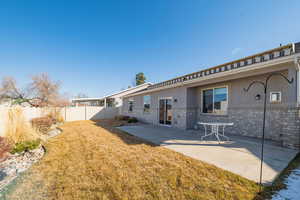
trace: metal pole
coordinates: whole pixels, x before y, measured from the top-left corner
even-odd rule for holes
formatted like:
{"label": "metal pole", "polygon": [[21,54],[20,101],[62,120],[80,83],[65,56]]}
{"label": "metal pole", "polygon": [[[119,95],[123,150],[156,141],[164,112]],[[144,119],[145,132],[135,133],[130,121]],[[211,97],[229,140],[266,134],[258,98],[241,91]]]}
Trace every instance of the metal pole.
{"label": "metal pole", "polygon": [[264,101],[263,118],[263,131],[261,145],[261,158],[260,175],[260,188],[262,192],[262,179],[263,169],[264,153],[264,148],[265,132],[265,125],[266,115],[266,111],[267,95],[267,82],[264,89]]}
{"label": "metal pole", "polygon": [[260,193],[262,190],[262,178],[263,170],[264,152],[264,147],[265,133],[265,129],[266,111],[267,95],[268,83],[269,79],[273,76],[280,76],[286,80],[289,84],[292,84],[294,80],[294,78],[293,78],[290,80],[286,77],[280,73],[272,73],[266,78],[265,82],[259,81],[254,81],[250,83],[247,89],[245,87],[244,89],[245,93],[246,91],[247,93],[252,86],[252,85],[257,84],[261,84],[264,88],[264,100],[263,117],[263,129],[261,145],[261,156],[260,173]]}

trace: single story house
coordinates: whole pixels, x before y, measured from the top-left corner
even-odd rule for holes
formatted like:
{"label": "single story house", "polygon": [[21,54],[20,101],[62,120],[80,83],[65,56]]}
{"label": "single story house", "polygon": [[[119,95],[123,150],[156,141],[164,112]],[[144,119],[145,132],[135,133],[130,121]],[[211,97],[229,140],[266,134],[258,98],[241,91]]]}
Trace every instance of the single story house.
{"label": "single story house", "polygon": [[82,106],[92,106],[111,107],[121,107],[123,103],[122,98],[127,95],[137,92],[143,91],[144,90],[152,84],[150,83],[145,83],[140,85],[123,90],[100,98],[76,98],[71,100],[73,106],[77,106],[75,107]]}
{"label": "single story house", "polygon": [[247,93],[242,88],[247,88],[252,81],[264,81],[269,74],[274,73],[281,73],[289,79],[295,79],[290,85],[285,79],[280,76],[273,76],[270,80],[267,95],[266,138],[279,142],[284,146],[295,147],[299,146],[300,136],[300,121],[299,117],[300,89],[300,43],[294,43],[276,48],[237,60],[216,66],[159,83],[151,85],[147,89],[124,96],[121,114],[135,117],[144,122],[159,125],[175,127],[182,129],[198,129],[197,122],[233,122],[234,126],[226,130],[233,134],[243,135],[253,137],[261,137],[262,131],[264,92],[263,87],[258,84],[254,85]]}

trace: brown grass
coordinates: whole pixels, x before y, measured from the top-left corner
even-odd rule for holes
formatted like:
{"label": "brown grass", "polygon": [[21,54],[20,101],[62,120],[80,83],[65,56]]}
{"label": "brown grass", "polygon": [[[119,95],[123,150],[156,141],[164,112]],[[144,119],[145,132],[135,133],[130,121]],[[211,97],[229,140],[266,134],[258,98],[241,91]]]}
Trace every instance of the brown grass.
{"label": "brown grass", "polygon": [[60,123],[64,122],[64,118],[62,114],[62,108],[58,107],[44,107],[43,109],[44,116],[51,117],[49,118],[55,119],[55,121]]}
{"label": "brown grass", "polygon": [[9,109],[7,118],[5,126],[5,131],[4,135],[9,141],[13,143],[17,143],[27,141],[35,140],[40,137],[39,136],[36,131],[33,130],[29,122],[24,117],[22,108],[18,106],[16,106]]}
{"label": "brown grass", "polygon": [[141,199],[179,199],[201,199],[218,200],[227,199],[245,200],[254,198],[259,188],[255,183],[239,176],[202,162],[198,161],[164,148],[145,143],[137,138],[128,135],[112,127],[124,122],[106,121],[96,123],[89,121],[81,121],[66,123],[63,127],[63,133],[49,141],[46,145],[47,153],[41,161],[32,167],[24,177],[8,195],[8,199],[110,199],[114,200]]}

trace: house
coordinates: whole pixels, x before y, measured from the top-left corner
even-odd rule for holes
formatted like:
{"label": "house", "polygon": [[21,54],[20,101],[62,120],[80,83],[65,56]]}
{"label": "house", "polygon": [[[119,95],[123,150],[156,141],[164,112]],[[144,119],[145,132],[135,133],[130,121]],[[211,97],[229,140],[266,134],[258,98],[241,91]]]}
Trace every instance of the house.
{"label": "house", "polygon": [[152,84],[150,83],[145,83],[140,85],[126,89],[116,93],[99,98],[79,98],[73,99],[71,100],[73,105],[76,106],[93,106],[112,107],[121,107],[123,103],[122,98],[126,95],[133,94],[131,93],[139,92],[144,90]]}
{"label": "house", "polygon": [[289,79],[294,79],[293,83],[289,84],[280,76],[273,76],[270,80],[267,95],[266,138],[279,142],[284,146],[295,147],[299,145],[300,123],[299,115],[300,91],[300,43],[293,43],[240,59],[179,77],[152,85],[141,91],[127,95],[123,99],[122,114],[135,117],[144,122],[158,125],[169,126],[184,129],[198,129],[197,122],[233,122],[235,126],[227,129],[229,133],[253,137],[261,137],[263,111],[264,91],[262,86],[257,84],[253,86],[249,92],[245,92],[242,88],[247,88],[252,81],[264,81],[270,73],[280,73],[284,75]]}

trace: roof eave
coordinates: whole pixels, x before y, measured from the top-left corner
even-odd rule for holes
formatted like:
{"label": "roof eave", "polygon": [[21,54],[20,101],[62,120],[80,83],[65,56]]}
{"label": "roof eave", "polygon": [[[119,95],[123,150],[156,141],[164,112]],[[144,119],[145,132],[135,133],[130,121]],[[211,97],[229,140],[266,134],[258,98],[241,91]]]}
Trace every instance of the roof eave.
{"label": "roof eave", "polygon": [[[173,88],[180,87],[196,83],[200,83],[200,82],[212,79],[220,78],[223,77],[238,73],[261,69],[268,67],[273,67],[271,66],[276,65],[284,63],[294,62],[295,55],[296,56],[300,56],[297,54],[291,54],[293,55],[283,57],[275,60],[271,60],[261,63],[257,63],[252,65],[248,67],[244,67],[238,68],[228,71],[207,76],[202,77],[198,79],[188,80],[190,81],[181,82],[170,85],[164,86],[157,88],[155,88],[148,90],[131,94],[124,96],[125,98],[130,97],[136,96],[138,95],[151,93],[159,91]],[[214,81],[218,83],[218,80]]]}

